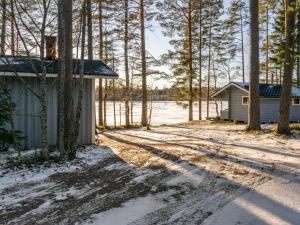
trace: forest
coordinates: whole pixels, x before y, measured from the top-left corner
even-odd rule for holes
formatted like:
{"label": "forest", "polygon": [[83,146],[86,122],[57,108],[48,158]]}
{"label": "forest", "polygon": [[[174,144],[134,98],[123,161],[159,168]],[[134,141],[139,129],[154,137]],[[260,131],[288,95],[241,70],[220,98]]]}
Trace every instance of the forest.
{"label": "forest", "polygon": [[[0,207],[0,224],[89,224],[88,220],[98,224],[201,224],[226,203],[274,178],[276,183],[281,176],[289,176],[299,166],[300,78],[300,0],[65,0],[0,0],[0,171],[0,193],[6,204]],[[294,224],[298,221],[300,212],[295,209],[299,214],[291,214],[290,219],[272,212],[278,220],[272,224]],[[178,125],[176,115],[181,114],[180,108],[186,113],[185,122]],[[24,189],[28,184],[28,197],[17,188],[17,182],[23,182]],[[145,207],[145,213],[134,208],[136,204]],[[246,224],[264,221],[260,216]],[[277,206],[277,210],[289,213],[288,208]],[[271,198],[267,190],[264,194],[266,202]],[[209,198],[221,194],[209,205]],[[208,222],[203,224],[223,224],[220,218],[218,223]],[[134,198],[142,201],[130,205]],[[130,207],[137,211],[136,215],[130,213]],[[285,201],[296,201],[298,195]],[[167,104],[171,107],[166,110],[161,109]],[[19,203],[25,207],[15,206],[13,202]],[[163,210],[155,214],[155,207]],[[167,102],[176,102],[177,108]],[[29,196],[36,190],[38,196]],[[193,193],[199,202],[193,202]],[[285,195],[272,190],[275,195]],[[159,122],[155,123],[155,117],[159,117]],[[155,109],[155,104],[162,108]]]}

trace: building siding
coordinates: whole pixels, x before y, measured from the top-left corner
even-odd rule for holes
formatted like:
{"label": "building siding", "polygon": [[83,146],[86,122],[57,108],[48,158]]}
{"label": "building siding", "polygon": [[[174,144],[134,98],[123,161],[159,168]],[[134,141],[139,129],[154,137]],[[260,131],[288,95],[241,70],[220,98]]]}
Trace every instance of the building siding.
{"label": "building siding", "polygon": [[[278,120],[278,114],[279,110],[280,100],[279,98],[264,98],[262,99],[261,100],[261,121],[265,123],[270,123],[279,121]],[[290,121],[292,122],[296,122],[300,121],[300,106],[298,105],[291,105],[290,112]]]}
{"label": "building siding", "polygon": [[230,104],[231,110],[230,108],[231,114],[231,120],[234,120],[246,122],[248,119],[248,106],[246,105],[242,105],[242,97],[248,95],[247,93],[235,87],[231,87],[231,99]]}
{"label": "building siding", "polygon": [[[242,97],[247,95],[247,93],[235,87],[229,87],[220,97],[224,100],[228,100],[229,96],[230,96],[229,92],[231,91],[231,97],[229,103],[230,107],[229,111],[231,116],[230,120],[235,120],[244,122],[248,122],[248,105],[242,105]],[[280,100],[279,98],[260,98],[261,121],[263,123],[274,123],[278,121],[278,116]],[[290,122],[300,122],[300,106],[291,104],[290,115]]]}
{"label": "building siding", "polygon": [[[23,143],[23,148],[26,149],[39,148],[41,143],[40,142],[40,108],[39,101],[25,86],[17,77],[8,77],[6,80],[11,92],[12,101],[15,103],[16,107],[13,114],[15,129],[21,131],[26,137]],[[95,115],[95,84],[94,79],[84,79],[83,102],[79,142],[81,144],[90,144],[94,143],[95,137]],[[49,145],[57,145],[57,134],[58,120],[57,116],[58,108],[58,104],[56,84],[56,78],[47,78],[48,124],[48,137]],[[23,78],[38,94],[40,92],[39,87],[39,82],[37,78]],[[8,123],[6,128],[10,129],[10,125]],[[78,104],[76,100],[74,104]]]}

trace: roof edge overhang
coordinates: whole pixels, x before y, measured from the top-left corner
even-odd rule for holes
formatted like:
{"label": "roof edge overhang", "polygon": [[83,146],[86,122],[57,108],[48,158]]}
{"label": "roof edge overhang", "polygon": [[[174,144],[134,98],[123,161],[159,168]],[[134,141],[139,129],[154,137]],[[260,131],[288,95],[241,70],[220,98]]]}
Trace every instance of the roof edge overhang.
{"label": "roof edge overhang", "polygon": [[211,95],[211,98],[216,98],[216,97],[227,89],[231,87],[232,86],[233,86],[243,91],[248,94],[249,94],[249,91],[244,88],[233,82],[231,82],[229,83],[222,88],[218,91]]}
{"label": "roof edge overhang", "polygon": [[[25,77],[37,77],[37,74],[31,73],[17,72],[17,76],[15,72],[0,72],[0,78],[1,76],[14,77],[18,77],[16,76]],[[84,75],[84,79],[118,79],[118,75],[116,73],[114,76],[98,75]],[[56,74],[50,74],[50,73],[45,76],[49,78],[55,78],[59,76]],[[78,75],[75,75],[75,78],[80,78],[80,75],[76,74]]]}

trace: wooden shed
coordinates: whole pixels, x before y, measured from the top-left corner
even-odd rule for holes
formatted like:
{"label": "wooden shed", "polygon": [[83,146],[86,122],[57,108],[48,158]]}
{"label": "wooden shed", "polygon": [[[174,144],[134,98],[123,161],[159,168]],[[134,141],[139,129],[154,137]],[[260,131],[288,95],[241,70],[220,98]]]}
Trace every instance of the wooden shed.
{"label": "wooden shed", "polygon": [[[248,122],[249,85],[248,83],[231,82],[212,95],[211,98],[219,100],[223,102],[227,102],[227,107],[221,111],[220,116],[221,120],[232,120],[244,122]],[[278,120],[278,116],[280,100],[282,85],[260,84],[260,97],[261,123],[276,123]],[[293,86],[291,91],[292,101],[290,108],[290,122],[300,122],[300,89]]]}
{"label": "wooden shed", "polygon": [[[26,136],[23,147],[25,149],[39,148],[41,143],[40,138],[41,134],[40,127],[40,103],[36,96],[31,93],[21,79],[26,81],[35,92],[40,92],[40,82],[35,73],[32,64],[40,74],[42,72],[41,59],[37,57],[6,57],[0,57],[0,79],[4,80],[11,92],[11,97],[16,106],[13,115],[15,129],[21,131]],[[83,106],[82,109],[79,144],[92,144],[95,140],[95,125],[96,119],[95,110],[95,79],[99,78],[108,79],[113,79],[117,78],[117,74],[105,64],[98,60],[84,60]],[[58,103],[57,88],[58,60],[45,60],[47,71],[48,116],[48,135],[50,145],[57,145],[58,121]],[[80,65],[80,60],[73,59],[73,64],[74,68],[73,71],[75,76],[79,74],[80,69],[78,65]],[[15,75],[16,71],[22,79]],[[7,128],[10,129],[10,124],[7,124]],[[76,95],[73,99],[76,100]]]}

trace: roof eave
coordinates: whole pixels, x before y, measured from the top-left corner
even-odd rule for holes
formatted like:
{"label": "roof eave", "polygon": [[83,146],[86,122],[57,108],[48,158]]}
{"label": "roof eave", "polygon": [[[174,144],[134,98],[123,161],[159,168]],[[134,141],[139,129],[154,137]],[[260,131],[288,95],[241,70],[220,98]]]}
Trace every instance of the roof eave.
{"label": "roof eave", "polygon": [[[85,77],[83,78],[88,79],[117,79],[118,77],[118,75],[117,74],[111,75],[99,75],[87,74],[83,76]],[[31,73],[17,72],[18,75],[17,75],[13,72],[0,72],[0,76],[10,76],[17,77],[15,76],[26,77],[37,77],[37,75],[33,73]],[[45,76],[47,77],[54,77],[54,78],[58,76],[57,74],[50,74],[50,73]],[[76,78],[79,78],[80,75],[76,75]]]}
{"label": "roof eave", "polygon": [[242,87],[234,82],[231,82],[229,83],[223,87],[223,88],[211,95],[211,98],[216,98],[216,96],[217,96],[223,92],[230,87],[233,86],[247,93],[248,95],[249,91],[248,90]]}

